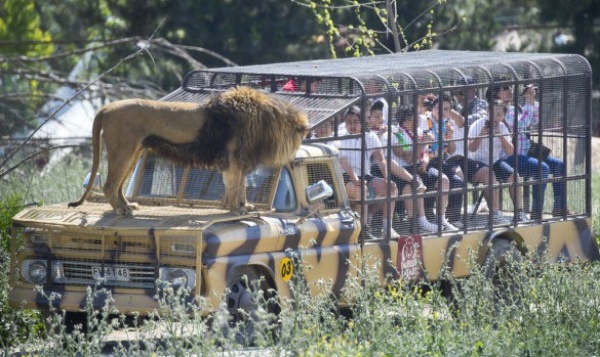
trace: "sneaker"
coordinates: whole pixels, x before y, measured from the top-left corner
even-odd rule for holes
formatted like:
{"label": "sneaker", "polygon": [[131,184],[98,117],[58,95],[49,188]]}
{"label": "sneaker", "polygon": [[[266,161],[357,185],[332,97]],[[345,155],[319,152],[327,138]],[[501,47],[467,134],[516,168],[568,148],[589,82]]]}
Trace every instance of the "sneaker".
{"label": "sneaker", "polygon": [[517,216],[517,220],[518,222],[523,223],[529,222],[529,218],[527,216],[524,211],[519,211]]}
{"label": "sneaker", "polygon": [[457,221],[451,221],[450,223],[455,227],[460,230],[464,228],[464,227],[463,223],[459,220],[455,220]]}
{"label": "sneaker", "polygon": [[444,220],[441,221],[443,228],[447,231],[451,230],[453,231],[457,231],[458,229],[457,227],[451,224],[451,223],[444,219]]}
{"label": "sneaker", "polygon": [[371,233],[369,232],[365,232],[365,240],[377,240],[381,239],[375,236]]}
{"label": "sneaker", "polygon": [[511,223],[509,219],[502,214],[502,212],[497,212],[493,214],[493,221],[494,225],[507,225]]}
{"label": "sneaker", "polygon": [[390,233],[390,237],[391,239],[395,239],[400,238],[400,234],[398,233],[392,228]]}
{"label": "sneaker", "polygon": [[422,233],[437,233],[437,225],[434,224],[428,221],[426,223],[424,222],[419,221],[419,226],[421,230]]}
{"label": "sneaker", "polygon": [[424,184],[421,178],[417,174],[416,180],[411,182],[413,188],[416,189],[416,192],[422,192],[426,190],[427,188]]}

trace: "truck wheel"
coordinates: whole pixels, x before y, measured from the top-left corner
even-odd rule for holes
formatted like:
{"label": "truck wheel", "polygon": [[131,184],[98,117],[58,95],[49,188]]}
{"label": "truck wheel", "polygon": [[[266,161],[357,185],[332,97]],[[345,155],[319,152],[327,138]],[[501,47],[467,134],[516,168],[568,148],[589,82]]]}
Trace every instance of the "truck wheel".
{"label": "truck wheel", "polygon": [[494,290],[494,302],[496,313],[501,306],[511,307],[520,306],[524,280],[526,276],[524,271],[523,258],[521,253],[513,242],[508,240],[499,238],[493,241],[492,245],[488,251],[485,260],[483,273],[488,281],[490,281]]}
{"label": "truck wheel", "polygon": [[245,268],[239,270],[230,277],[228,285],[229,291],[226,298],[226,302],[230,317],[230,326],[240,328],[236,338],[240,343],[247,344],[252,344],[257,336],[255,329],[256,325],[266,325],[258,322],[267,320],[270,331],[266,331],[265,335],[271,334],[272,339],[277,337],[278,325],[279,304],[277,303],[275,294],[270,285],[263,276],[259,275],[255,269],[249,268]]}
{"label": "truck wheel", "polygon": [[[66,311],[62,323],[65,327],[65,332],[70,333],[74,332],[77,329],[84,333],[88,333],[87,313],[81,312]],[[58,311],[41,310],[41,314],[47,333],[53,333],[57,334],[61,332],[57,323],[55,316],[63,313]],[[79,325],[79,327],[75,326]]]}

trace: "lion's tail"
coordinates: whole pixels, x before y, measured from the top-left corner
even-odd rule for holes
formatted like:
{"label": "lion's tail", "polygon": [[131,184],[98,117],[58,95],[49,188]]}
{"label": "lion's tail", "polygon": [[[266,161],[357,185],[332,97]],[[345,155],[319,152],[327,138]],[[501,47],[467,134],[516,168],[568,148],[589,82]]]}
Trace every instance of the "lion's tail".
{"label": "lion's tail", "polygon": [[102,147],[102,141],[100,135],[102,128],[102,121],[103,111],[100,111],[96,116],[94,120],[92,134],[93,162],[90,177],[85,191],[81,198],[77,201],[68,203],[68,207],[76,207],[82,204],[88,196],[94,184],[99,167]]}

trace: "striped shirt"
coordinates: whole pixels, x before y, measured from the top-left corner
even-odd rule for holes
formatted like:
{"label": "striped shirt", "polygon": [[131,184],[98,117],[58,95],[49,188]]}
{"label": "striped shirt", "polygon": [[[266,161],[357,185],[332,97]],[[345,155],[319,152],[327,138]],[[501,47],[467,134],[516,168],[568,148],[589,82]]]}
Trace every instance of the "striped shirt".
{"label": "striped shirt", "polygon": [[488,109],[489,107],[487,102],[475,96],[474,98],[467,103],[466,113],[463,107],[463,103],[457,103],[456,108],[465,118],[469,125],[471,125],[477,120],[488,117]]}
{"label": "striped shirt", "polygon": [[[539,123],[539,103],[535,102],[534,104],[526,104],[522,107],[522,111],[519,113],[516,130],[517,132],[517,146],[515,149],[515,154],[520,155],[527,155],[530,145],[530,141],[526,134],[527,129],[531,126]],[[515,129],[515,108],[512,104],[506,107],[507,111],[505,117],[505,121],[510,128],[512,133]]]}

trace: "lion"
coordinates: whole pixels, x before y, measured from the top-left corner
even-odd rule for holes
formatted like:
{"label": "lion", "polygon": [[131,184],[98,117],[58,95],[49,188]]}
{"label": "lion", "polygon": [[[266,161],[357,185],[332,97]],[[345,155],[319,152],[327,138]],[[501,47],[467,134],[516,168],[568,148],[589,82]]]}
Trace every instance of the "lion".
{"label": "lion", "polygon": [[[105,197],[118,215],[132,215],[132,210],[138,208],[136,204],[130,204],[123,194],[124,183],[144,149],[149,149],[157,155],[183,165],[216,169],[222,172],[225,189],[223,204],[233,214],[244,214],[255,208],[247,202],[245,176],[259,165],[278,166],[291,162],[309,129],[307,115],[287,101],[281,100],[255,89],[241,86],[232,88],[225,92],[213,95],[201,103],[155,101],[140,99],[123,100],[111,103],[102,108],[94,119],[92,134],[93,146],[93,164],[89,182],[94,182],[98,170],[102,147],[100,135],[102,131],[108,159],[108,173],[103,189]],[[78,201],[69,203],[68,207],[76,207],[82,204],[89,194],[92,187],[91,183]]]}

